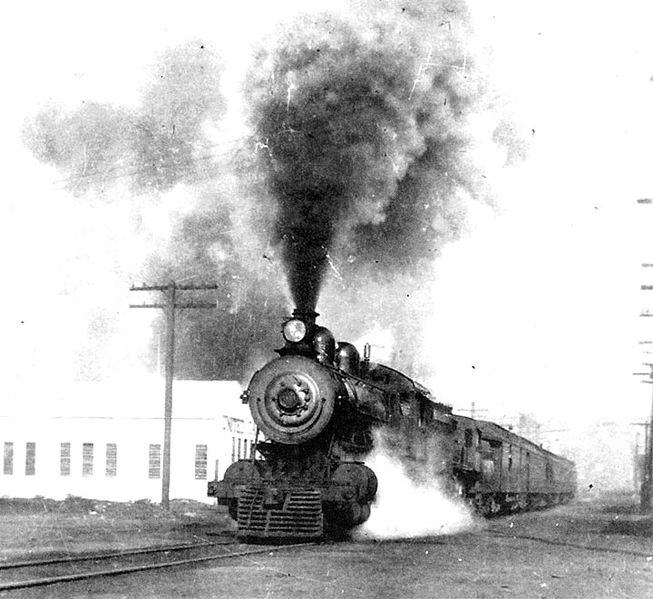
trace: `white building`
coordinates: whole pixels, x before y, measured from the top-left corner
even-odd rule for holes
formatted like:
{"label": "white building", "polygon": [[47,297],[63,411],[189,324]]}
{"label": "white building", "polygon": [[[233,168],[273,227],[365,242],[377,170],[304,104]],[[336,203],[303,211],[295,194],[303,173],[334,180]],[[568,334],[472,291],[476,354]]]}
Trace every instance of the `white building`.
{"label": "white building", "polygon": [[[160,502],[164,420],[164,383],[160,378],[121,383],[76,383],[65,391],[23,391],[23,397],[6,398],[0,406],[0,445],[3,451],[3,463],[0,472],[0,497],[31,497],[39,495],[61,500],[68,495],[119,501],[145,499]],[[242,457],[250,457],[255,435],[255,428],[248,409],[240,400],[241,388],[236,381],[175,381],[173,387],[170,498],[184,498],[212,502],[206,495],[207,480],[222,476],[229,464]]]}

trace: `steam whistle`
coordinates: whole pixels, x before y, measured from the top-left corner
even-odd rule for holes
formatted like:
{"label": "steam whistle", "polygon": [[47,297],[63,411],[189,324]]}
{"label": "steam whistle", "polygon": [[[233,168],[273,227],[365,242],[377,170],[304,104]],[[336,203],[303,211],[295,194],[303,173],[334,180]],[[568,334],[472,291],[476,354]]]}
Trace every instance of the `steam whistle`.
{"label": "steam whistle", "polygon": [[361,369],[363,374],[368,372],[370,363],[371,353],[371,343],[365,343],[363,353],[363,361],[361,365]]}

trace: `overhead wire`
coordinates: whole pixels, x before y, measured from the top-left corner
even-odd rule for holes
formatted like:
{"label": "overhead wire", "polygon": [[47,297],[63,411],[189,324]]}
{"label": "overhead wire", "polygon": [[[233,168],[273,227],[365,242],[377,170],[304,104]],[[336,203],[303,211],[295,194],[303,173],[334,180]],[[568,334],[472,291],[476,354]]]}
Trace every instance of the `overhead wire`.
{"label": "overhead wire", "polygon": [[[109,168],[76,174],[71,174],[65,177],[53,181],[53,184],[62,187],[69,187],[75,183],[79,183],[94,178],[100,178],[104,181],[114,181],[119,179],[132,177],[151,172],[152,167],[143,167],[123,172],[120,171],[121,166],[113,166]],[[196,163],[222,157],[232,153],[234,148],[217,153],[213,152],[196,156],[191,158],[179,161],[165,161],[155,166],[156,169],[169,169],[181,166],[191,166]],[[226,142],[222,142],[205,146],[204,149],[218,148],[244,142],[245,138],[236,138]]]}

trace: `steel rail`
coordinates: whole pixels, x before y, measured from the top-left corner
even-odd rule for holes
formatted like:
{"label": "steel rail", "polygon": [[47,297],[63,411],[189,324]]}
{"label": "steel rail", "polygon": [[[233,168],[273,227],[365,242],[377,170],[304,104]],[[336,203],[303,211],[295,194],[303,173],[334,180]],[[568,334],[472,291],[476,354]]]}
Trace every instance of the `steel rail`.
{"label": "steel rail", "polygon": [[82,554],[56,558],[52,558],[40,560],[7,562],[0,564],[0,570],[14,569],[32,567],[37,567],[62,563],[69,563],[98,560],[118,557],[122,557],[153,553],[159,553],[169,551],[176,551],[229,544],[208,541],[204,543],[199,543],[155,546],[122,551],[108,552],[100,552],[93,554],[84,555]]}
{"label": "steel rail", "polygon": [[235,558],[301,547],[314,546],[316,542],[267,547],[260,549],[200,557],[190,558],[154,564],[146,564],[118,569],[96,571],[67,575],[48,577],[5,583],[0,583],[0,591],[4,591],[52,585],[61,583],[126,574],[204,562]]}
{"label": "steel rail", "polygon": [[629,555],[637,557],[642,557],[650,559],[653,555],[653,551],[649,553],[632,550],[599,546],[592,546],[579,543],[573,543],[540,537],[525,535],[513,534],[490,530],[488,532],[496,536],[513,539],[521,539],[553,545],[570,547],[570,548],[607,553],[613,553]]}

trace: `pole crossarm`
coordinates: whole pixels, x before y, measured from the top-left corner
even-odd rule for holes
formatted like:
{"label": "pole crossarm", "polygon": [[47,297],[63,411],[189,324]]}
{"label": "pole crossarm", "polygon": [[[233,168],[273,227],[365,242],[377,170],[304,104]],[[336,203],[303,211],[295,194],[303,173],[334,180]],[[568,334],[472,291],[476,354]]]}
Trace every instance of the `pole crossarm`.
{"label": "pole crossarm", "polygon": [[185,290],[213,290],[218,289],[218,285],[214,283],[203,284],[181,285],[177,284],[172,280],[171,283],[164,285],[151,285],[131,286],[129,291],[167,291],[172,284],[177,290],[187,291]]}
{"label": "pole crossarm", "polygon": [[155,308],[164,310],[166,318],[166,348],[165,371],[164,434],[162,472],[162,495],[161,504],[163,509],[169,510],[171,447],[172,406],[172,391],[174,376],[175,330],[175,314],[177,309],[194,309],[203,308],[214,309],[218,306],[216,302],[177,302],[177,295],[178,291],[194,291],[215,290],[219,288],[216,283],[179,285],[172,280],[165,284],[131,286],[129,291],[156,291],[164,293],[164,302],[157,303],[130,304],[130,308]]}
{"label": "pole crossarm", "polygon": [[[183,304],[175,303],[174,308],[179,309],[206,308],[208,309],[217,307],[217,303],[213,302],[206,302],[202,303],[198,302],[199,303],[185,303]],[[167,308],[167,304],[130,304],[129,308],[160,308],[164,309]]]}
{"label": "pole crossarm", "polygon": [[164,308],[167,306],[164,304],[130,304],[129,307],[132,308]]}
{"label": "pole crossarm", "polygon": [[209,309],[217,307],[217,303],[213,302],[214,303],[208,302],[201,303],[190,303],[178,304],[176,303],[174,307],[180,309],[204,308]]}

